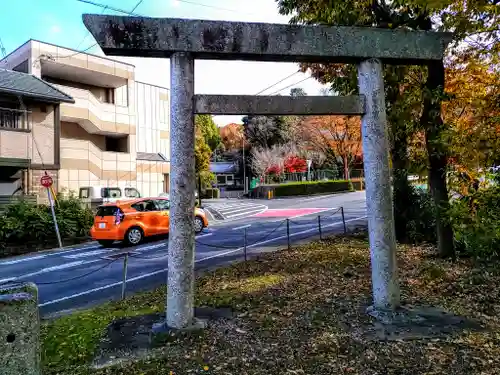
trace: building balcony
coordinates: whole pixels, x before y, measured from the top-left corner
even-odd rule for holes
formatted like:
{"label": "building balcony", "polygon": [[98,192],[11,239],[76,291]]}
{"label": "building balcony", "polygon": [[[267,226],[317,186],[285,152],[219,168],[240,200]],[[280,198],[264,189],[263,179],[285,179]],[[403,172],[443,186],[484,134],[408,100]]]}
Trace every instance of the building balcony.
{"label": "building balcony", "polygon": [[77,171],[87,171],[91,173],[93,179],[100,180],[134,180],[136,177],[136,165],[135,154],[118,152],[103,151],[90,141],[85,140],[65,139],[61,139],[61,169]]}
{"label": "building balcony", "polygon": [[91,91],[67,86],[55,84],[56,87],[74,98],[75,104],[61,103],[61,121],[76,122],[86,130],[89,134],[114,135],[128,135],[135,134],[136,125],[135,124],[135,115],[129,106],[122,106],[103,102],[96,97]]}
{"label": "building balcony", "polygon": [[23,168],[28,167],[30,160],[31,140],[31,122],[30,113],[27,111],[5,108],[0,108],[0,166],[22,167]]}

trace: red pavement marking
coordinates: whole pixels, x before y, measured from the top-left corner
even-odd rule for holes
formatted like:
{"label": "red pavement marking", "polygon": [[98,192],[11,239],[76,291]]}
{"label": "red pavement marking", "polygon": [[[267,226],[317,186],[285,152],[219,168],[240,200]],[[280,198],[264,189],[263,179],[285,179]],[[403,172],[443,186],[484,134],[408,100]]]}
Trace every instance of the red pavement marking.
{"label": "red pavement marking", "polygon": [[269,209],[263,212],[251,216],[254,217],[286,217],[291,218],[289,217],[303,216],[320,212],[327,210],[327,208],[300,208],[296,209]]}

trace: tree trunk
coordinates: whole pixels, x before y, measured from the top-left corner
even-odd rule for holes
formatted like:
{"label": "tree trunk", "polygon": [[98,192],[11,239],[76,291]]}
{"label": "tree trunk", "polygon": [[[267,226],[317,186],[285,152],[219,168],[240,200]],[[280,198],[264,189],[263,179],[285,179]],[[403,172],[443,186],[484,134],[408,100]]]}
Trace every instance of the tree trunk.
{"label": "tree trunk", "polygon": [[426,91],[424,95],[423,111],[421,119],[421,124],[425,130],[426,145],[429,163],[429,179],[430,189],[436,208],[436,229],[439,254],[443,257],[455,257],[453,229],[447,219],[447,212],[449,208],[449,201],[446,177],[447,177],[447,147],[442,138],[444,128],[444,124],[441,115],[441,98],[444,91],[445,72],[443,61],[434,61],[429,63],[428,68],[428,76],[426,84]]}
{"label": "tree trunk", "polygon": [[396,240],[402,243],[408,242],[407,229],[411,209],[415,203],[412,198],[412,191],[408,179],[408,158],[407,154],[408,140],[406,132],[402,129],[397,130],[393,128],[394,132],[393,137],[392,160],[393,196],[395,223]]}
{"label": "tree trunk", "polygon": [[346,156],[343,157],[344,173],[344,178],[345,180],[349,180],[349,168],[348,157]]}

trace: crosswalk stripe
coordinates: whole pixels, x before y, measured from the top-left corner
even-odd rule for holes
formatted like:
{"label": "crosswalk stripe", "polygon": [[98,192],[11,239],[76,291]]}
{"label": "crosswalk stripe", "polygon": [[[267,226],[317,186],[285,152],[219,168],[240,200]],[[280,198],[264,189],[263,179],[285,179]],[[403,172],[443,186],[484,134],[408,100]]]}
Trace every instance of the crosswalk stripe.
{"label": "crosswalk stripe", "polygon": [[227,203],[217,203],[206,205],[211,209],[219,215],[224,219],[238,218],[245,215],[250,216],[259,212],[266,210],[267,206],[263,204],[253,203],[237,202],[229,202]]}

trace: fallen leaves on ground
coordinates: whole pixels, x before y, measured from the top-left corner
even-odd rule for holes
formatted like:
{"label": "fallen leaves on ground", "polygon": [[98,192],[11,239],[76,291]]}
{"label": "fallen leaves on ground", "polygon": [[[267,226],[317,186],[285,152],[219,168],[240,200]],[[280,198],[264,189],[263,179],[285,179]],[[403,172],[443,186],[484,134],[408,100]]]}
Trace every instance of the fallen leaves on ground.
{"label": "fallen leaves on ground", "polygon": [[220,269],[199,279],[197,285],[197,305],[231,307],[238,313],[234,319],[213,322],[204,332],[172,340],[154,357],[120,366],[91,370],[87,366],[108,323],[117,318],[162,311],[165,289],[137,295],[119,303],[112,303],[84,312],[61,318],[45,325],[43,331],[43,357],[45,374],[111,375],[228,374],[370,374],[498,374],[500,370],[500,306],[499,301],[500,267],[495,264],[482,264],[467,260],[453,262],[432,258],[433,248],[401,246],[398,253],[402,298],[405,303],[434,305],[476,320],[487,329],[480,332],[466,332],[445,338],[408,341],[367,341],[361,333],[362,327],[370,324],[370,318],[364,310],[371,298],[370,256],[366,239],[358,236],[332,239],[266,255],[260,259]]}

